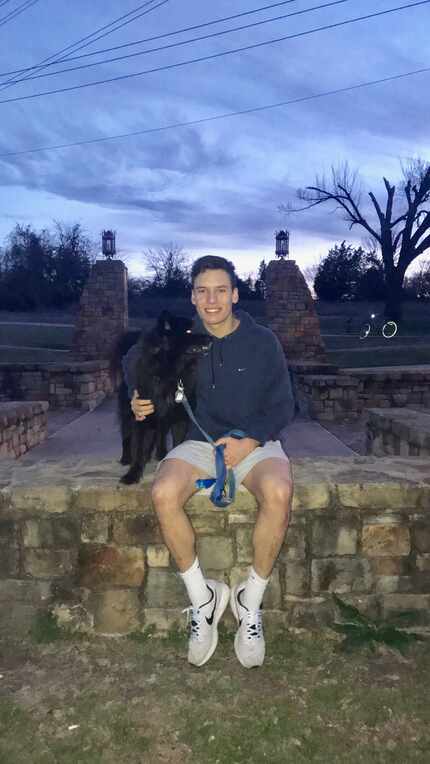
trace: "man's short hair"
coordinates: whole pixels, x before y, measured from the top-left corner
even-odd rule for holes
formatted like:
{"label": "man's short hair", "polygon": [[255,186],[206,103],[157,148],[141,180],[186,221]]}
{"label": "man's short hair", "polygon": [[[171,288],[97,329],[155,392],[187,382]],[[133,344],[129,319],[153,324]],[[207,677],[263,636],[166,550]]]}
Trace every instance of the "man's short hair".
{"label": "man's short hair", "polygon": [[227,272],[230,279],[232,290],[237,287],[237,278],[234,264],[230,261],[222,257],[216,256],[209,255],[198,258],[193,264],[191,271],[191,284],[193,289],[196,277],[207,270],[223,270]]}

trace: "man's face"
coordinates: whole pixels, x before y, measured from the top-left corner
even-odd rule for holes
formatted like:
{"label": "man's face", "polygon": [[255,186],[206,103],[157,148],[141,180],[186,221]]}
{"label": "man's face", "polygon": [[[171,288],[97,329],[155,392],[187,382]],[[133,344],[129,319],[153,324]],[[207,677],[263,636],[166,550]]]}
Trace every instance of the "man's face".
{"label": "man's face", "polygon": [[223,323],[227,324],[231,321],[232,311],[232,305],[238,303],[239,297],[237,288],[232,290],[230,278],[227,272],[221,269],[207,270],[198,275],[195,280],[191,298],[192,303],[196,306],[197,313],[209,330],[212,326],[215,330],[220,328]]}

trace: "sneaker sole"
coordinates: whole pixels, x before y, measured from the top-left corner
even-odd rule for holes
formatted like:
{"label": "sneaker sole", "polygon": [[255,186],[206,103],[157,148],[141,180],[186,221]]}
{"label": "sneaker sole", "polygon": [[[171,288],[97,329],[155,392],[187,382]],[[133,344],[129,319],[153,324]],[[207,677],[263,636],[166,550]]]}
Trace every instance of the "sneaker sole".
{"label": "sneaker sole", "polygon": [[224,585],[218,601],[218,606],[214,615],[214,619],[213,640],[210,649],[202,661],[197,664],[192,664],[197,667],[201,667],[211,658],[215,651],[218,643],[218,624],[225,611],[229,602],[230,592],[228,585]]}
{"label": "sneaker sole", "polygon": [[[264,662],[264,655],[261,662],[249,664],[245,663],[242,659],[240,655],[238,650],[239,634],[239,630],[235,634],[234,645],[235,653],[237,658],[240,663],[244,668],[249,669],[262,666]],[[230,600],[230,606],[237,623],[239,624],[239,618],[236,600],[236,592],[238,591],[238,587],[236,586],[231,589]]]}

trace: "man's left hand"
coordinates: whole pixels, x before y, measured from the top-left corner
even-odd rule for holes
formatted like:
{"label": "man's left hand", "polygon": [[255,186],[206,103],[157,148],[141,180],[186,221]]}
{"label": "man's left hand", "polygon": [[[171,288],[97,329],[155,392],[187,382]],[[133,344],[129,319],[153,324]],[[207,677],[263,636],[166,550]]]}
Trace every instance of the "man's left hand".
{"label": "man's left hand", "polygon": [[225,463],[228,468],[234,467],[256,448],[259,446],[259,441],[254,439],[245,437],[246,438],[239,439],[232,437],[223,437],[215,441],[215,445],[225,444],[224,455]]}

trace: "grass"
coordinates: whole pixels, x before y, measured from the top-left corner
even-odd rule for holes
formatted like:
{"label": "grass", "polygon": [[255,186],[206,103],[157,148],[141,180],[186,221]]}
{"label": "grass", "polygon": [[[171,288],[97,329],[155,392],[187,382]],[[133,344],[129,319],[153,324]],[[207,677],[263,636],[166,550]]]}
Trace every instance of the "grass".
{"label": "grass", "polygon": [[81,638],[60,639],[46,620],[25,640],[4,639],[0,646],[1,699],[0,704],[0,762],[7,764],[126,764],[245,764],[269,761],[274,764],[320,762],[338,764],[427,762],[430,743],[430,642],[411,644],[405,655],[381,646],[372,654],[366,648],[348,655],[339,652],[339,635],[319,632],[283,631],[267,639],[267,658],[263,668],[247,671],[236,660],[233,648],[233,633],[222,627],[218,649],[211,661],[199,670],[186,664],[186,633],[178,628],[164,639],[156,638],[152,630],[123,639]]}

